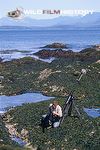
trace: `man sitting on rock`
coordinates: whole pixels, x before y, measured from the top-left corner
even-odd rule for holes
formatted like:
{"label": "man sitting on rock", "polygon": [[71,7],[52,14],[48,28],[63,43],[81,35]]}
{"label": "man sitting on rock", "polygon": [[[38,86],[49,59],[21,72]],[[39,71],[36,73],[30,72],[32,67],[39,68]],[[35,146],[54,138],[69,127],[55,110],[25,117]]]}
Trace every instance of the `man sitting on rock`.
{"label": "man sitting on rock", "polygon": [[52,123],[53,128],[54,127],[59,126],[58,124],[57,126],[57,122],[59,122],[59,121],[62,116],[62,109],[60,105],[59,106],[58,101],[54,101],[52,104],[51,103],[49,107],[50,113],[50,118],[49,118]]}
{"label": "man sitting on rock", "polygon": [[49,113],[47,115],[43,115],[42,117],[41,124],[43,128],[46,128],[50,126],[54,127],[58,127],[59,125],[59,121],[62,116],[62,109],[60,105],[59,106],[58,101],[54,101],[53,103],[49,105]]}

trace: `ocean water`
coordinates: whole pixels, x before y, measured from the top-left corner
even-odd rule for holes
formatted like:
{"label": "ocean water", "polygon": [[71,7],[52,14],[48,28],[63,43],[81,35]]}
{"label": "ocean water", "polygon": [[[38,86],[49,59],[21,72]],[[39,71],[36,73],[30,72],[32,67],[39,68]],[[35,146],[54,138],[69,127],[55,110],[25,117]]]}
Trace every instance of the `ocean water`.
{"label": "ocean water", "polygon": [[38,30],[32,29],[28,30],[22,29],[0,29],[0,50],[16,49],[21,50],[35,51],[36,49],[40,49],[38,48],[44,46],[47,44],[54,42],[61,42],[67,44],[69,44],[69,48],[76,50],[79,50],[85,47],[90,45],[99,44],[100,42],[100,28],[94,28],[86,30],[85,29],[81,30],[59,30],[55,29],[45,30],[47,29],[42,30],[36,29]]}
{"label": "ocean water", "polygon": [[66,30],[56,29],[18,29],[0,29],[0,57],[4,59],[5,61],[8,60],[16,59],[21,58],[27,56],[33,56],[33,52],[34,53],[40,50],[41,48],[42,47],[48,44],[50,44],[54,42],[60,42],[66,44],[68,44],[69,49],[71,49],[75,51],[79,51],[87,47],[90,47],[91,45],[100,44],[100,28],[84,29],[84,28],[82,29],[75,29],[71,30],[67,29]]}
{"label": "ocean water", "polygon": [[0,96],[0,113],[4,113],[5,111],[10,109],[12,107],[21,106],[23,104],[28,103],[32,103],[41,101],[48,100],[54,98],[54,97],[45,96],[41,93],[27,93],[23,94],[14,96],[6,96],[4,95]]}
{"label": "ocean water", "polygon": [[100,117],[100,108],[84,108],[84,110],[87,114],[89,116],[94,118],[99,117]]}

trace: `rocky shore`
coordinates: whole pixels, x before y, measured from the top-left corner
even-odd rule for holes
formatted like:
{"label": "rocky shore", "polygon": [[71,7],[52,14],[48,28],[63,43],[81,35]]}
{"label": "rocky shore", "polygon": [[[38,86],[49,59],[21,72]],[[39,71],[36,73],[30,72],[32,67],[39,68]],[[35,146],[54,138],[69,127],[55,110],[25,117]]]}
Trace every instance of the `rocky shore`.
{"label": "rocky shore", "polygon": [[[100,85],[100,47],[99,45],[88,48],[83,50],[79,52],[74,52],[69,50],[65,51],[64,48],[67,48],[66,45],[55,43],[57,44],[48,45],[43,49],[35,54],[42,58],[46,58],[55,57],[55,59],[51,63],[47,63],[37,59],[29,57],[14,60],[7,62],[0,62],[0,92],[1,96],[4,95],[16,95],[25,93],[33,91],[39,91],[47,95],[54,96],[59,102],[63,107],[66,97],[70,91],[74,91],[74,95],[79,100],[76,100],[77,105],[80,110],[82,117],[82,126],[77,118],[67,118],[61,128],[57,129],[53,129],[47,130],[47,134],[43,134],[39,126],[41,116],[47,112],[47,108],[52,101],[48,101],[32,104],[28,104],[21,106],[15,108],[6,113],[3,117],[3,122],[2,126],[3,126],[4,133],[2,133],[0,129],[2,136],[0,139],[4,142],[5,138],[4,134],[6,132],[7,139],[11,138],[16,137],[21,139],[26,143],[24,147],[33,150],[37,149],[44,150],[59,150],[59,146],[61,150],[76,150],[74,149],[81,150],[99,150],[100,146],[100,137],[99,133],[100,129],[99,126],[100,122],[100,118],[95,119],[88,117],[83,111],[83,107],[88,108],[94,107],[98,108],[100,105],[99,98],[100,100],[100,93],[99,89]],[[80,77],[82,69],[86,69],[86,73],[81,80],[81,82],[77,82],[77,79]],[[56,48],[53,50],[47,49],[49,48]],[[11,139],[8,142],[8,144],[11,143]],[[73,110],[73,114],[75,113]]]}
{"label": "rocky shore", "polygon": [[[75,52],[71,50],[67,49],[67,50],[62,49],[67,47],[62,46],[62,43],[60,43],[56,45],[56,43],[54,43],[50,45],[47,45],[44,47],[45,49],[43,49],[38,52],[37,52],[33,54],[41,58],[45,59],[53,57],[56,58],[68,58],[66,59],[71,60],[75,61],[73,60],[86,61],[93,61],[93,60],[95,61],[99,59],[100,59],[100,46],[98,45],[92,46],[89,48],[84,49],[79,52]],[[46,48],[50,47],[48,48],[55,48],[51,50],[52,49],[47,49]]]}

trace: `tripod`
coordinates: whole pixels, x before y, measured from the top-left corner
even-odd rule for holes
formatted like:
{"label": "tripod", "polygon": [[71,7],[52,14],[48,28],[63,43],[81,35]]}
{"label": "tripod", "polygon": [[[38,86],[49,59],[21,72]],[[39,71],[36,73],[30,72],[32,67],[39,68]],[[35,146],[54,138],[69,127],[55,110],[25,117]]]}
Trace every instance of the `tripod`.
{"label": "tripod", "polygon": [[62,124],[66,116],[71,116],[72,110],[72,108],[74,108],[78,115],[77,117],[80,119],[81,122],[81,115],[79,111],[74,102],[75,99],[72,93],[73,92],[71,92],[68,97],[63,108],[63,115],[61,119],[60,118],[60,122],[59,126]]}

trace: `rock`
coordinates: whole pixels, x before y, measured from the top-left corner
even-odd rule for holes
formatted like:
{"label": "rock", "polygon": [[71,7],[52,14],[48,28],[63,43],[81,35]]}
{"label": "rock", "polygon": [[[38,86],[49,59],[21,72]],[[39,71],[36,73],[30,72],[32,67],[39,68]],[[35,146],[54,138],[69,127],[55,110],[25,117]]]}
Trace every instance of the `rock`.
{"label": "rock", "polygon": [[64,141],[67,142],[68,141],[65,137]]}
{"label": "rock", "polygon": [[52,69],[49,69],[48,68],[44,69],[44,70],[40,72],[40,76],[37,78],[41,81],[45,79],[50,76],[51,72],[52,74]]}
{"label": "rock", "polygon": [[98,44],[92,47],[94,48],[98,51],[100,51],[100,44]]}
{"label": "rock", "polygon": [[74,55],[78,54],[76,53],[75,53],[71,50],[67,50],[67,51],[60,49],[53,50],[49,50],[43,49],[44,50],[40,50],[39,52],[33,54],[38,56],[39,56],[39,57],[44,59],[52,57],[59,58],[63,57],[64,58],[74,57]]}
{"label": "rock", "polygon": [[86,61],[84,62],[94,62],[100,59],[100,52],[95,49],[96,48],[91,47],[89,48],[83,49],[82,51],[78,52],[74,52],[71,50],[66,50],[68,51],[64,50],[60,49],[62,48],[58,49],[58,48],[54,50],[44,49],[43,49],[38,52],[33,54],[43,59],[56,58],[66,58],[67,60],[67,61],[71,62],[73,61],[82,62]]}
{"label": "rock", "polygon": [[13,124],[7,124],[5,125],[8,130],[9,130],[9,134],[12,135],[16,135],[17,132],[16,129]]}
{"label": "rock", "polygon": [[51,43],[53,44],[49,44],[43,47],[44,48],[69,48],[65,45],[67,44],[59,43]]}
{"label": "rock", "polygon": [[89,54],[90,53],[91,55],[91,53],[96,51],[94,47],[92,48],[91,46],[90,48],[86,48],[80,51],[80,53],[86,53],[84,54],[88,53]]}
{"label": "rock", "polygon": [[78,71],[76,71],[72,74],[75,76],[79,76],[80,74],[80,72]]}
{"label": "rock", "polygon": [[55,84],[54,86],[50,86],[50,88],[52,91],[53,92],[57,91],[59,88],[59,86],[58,88]]}
{"label": "rock", "polygon": [[3,139],[0,139],[0,142],[3,142]]}
{"label": "rock", "polygon": [[100,45],[94,45],[94,46],[87,48],[84,49],[79,52],[81,53],[92,53],[98,51],[100,51]]}
{"label": "rock", "polygon": [[80,54],[81,58],[81,60],[85,61],[86,63],[86,61],[90,62],[94,62],[100,59],[100,52],[98,50],[97,51],[95,47],[91,47],[93,48],[88,48],[84,49],[81,51],[80,52],[81,56]]}
{"label": "rock", "polygon": [[56,86],[57,85],[54,85],[50,86],[50,88],[52,92],[57,92],[55,91],[59,92],[62,92],[64,89],[64,87]]}
{"label": "rock", "polygon": [[26,129],[22,129],[21,134],[22,137],[26,137],[28,135],[28,131]]}

